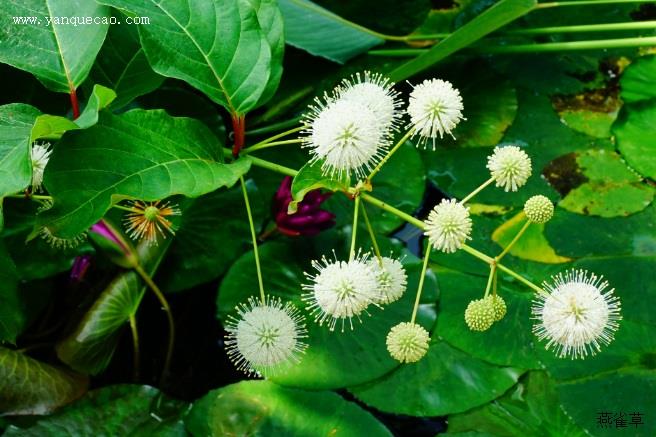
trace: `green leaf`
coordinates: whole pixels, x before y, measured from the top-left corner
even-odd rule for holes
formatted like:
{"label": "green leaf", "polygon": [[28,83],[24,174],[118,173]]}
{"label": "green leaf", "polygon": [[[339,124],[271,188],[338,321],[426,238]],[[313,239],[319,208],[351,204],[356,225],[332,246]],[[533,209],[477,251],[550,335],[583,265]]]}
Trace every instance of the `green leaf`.
{"label": "green leaf", "polygon": [[[513,245],[509,252],[512,255],[524,259],[544,263],[556,264],[571,261],[571,259],[557,254],[544,235],[544,224],[532,223],[517,242]],[[498,243],[501,248],[507,247],[524,225],[526,221],[526,217],[524,213],[520,212],[497,228],[496,228],[491,236],[492,240]]]}
{"label": "green leaf", "polygon": [[416,416],[437,416],[461,412],[488,402],[500,396],[509,388],[516,383],[523,371],[510,367],[498,367],[474,358],[442,341],[436,340],[431,345],[425,357],[417,363],[403,365],[393,372],[374,382],[348,389],[362,402],[383,412]]}
{"label": "green leaf", "polygon": [[393,81],[398,82],[429,68],[446,57],[470,45],[485,36],[533,10],[536,4],[536,0],[501,0],[463,26],[458,29],[428,51],[402,65],[390,73],[390,77]]}
{"label": "green leaf", "polygon": [[33,425],[24,429],[13,426],[3,435],[10,436],[61,436],[63,429],[69,435],[83,436],[87,435],[106,436],[122,435],[141,436],[151,435],[164,436],[182,436],[186,435],[181,417],[185,403],[168,399],[153,387],[132,385],[114,385],[91,391],[82,398],[52,415],[38,421]]}
{"label": "green leaf", "polygon": [[98,122],[99,112],[110,105],[116,97],[115,91],[101,85],[94,85],[88,101],[84,109],[78,118],[73,122],[82,129],[88,128],[94,125]]}
{"label": "green leaf", "polygon": [[[95,301],[69,335],[58,343],[56,347],[57,353],[61,360],[75,370],[88,374],[98,374],[106,368],[112,358],[118,342],[121,331],[127,325],[130,316],[135,315],[147,288],[139,275],[134,270],[127,270],[118,274],[100,294]],[[153,275],[167,250],[170,244],[170,238],[156,246],[150,246],[146,243],[142,243],[138,248],[140,263],[146,271]]]}
{"label": "green leaf", "polygon": [[652,128],[656,123],[656,102],[648,102],[650,103],[637,106],[625,107],[618,120],[613,126],[613,132],[616,136],[617,146],[619,151],[630,166],[644,176],[656,179],[656,155],[653,151],[654,144],[656,143],[656,131]]}
{"label": "green leaf", "polygon": [[[220,187],[233,185],[239,177],[249,169],[250,161],[246,158],[229,165],[221,163],[222,154],[218,141],[202,123],[192,119],[170,117],[163,111],[134,110],[118,116],[107,113],[101,114],[98,124],[86,130],[73,132],[65,136],[55,149],[45,172],[45,185],[54,198],[54,207],[38,216],[38,225],[47,227],[51,233],[62,238],[72,238],[98,221],[112,205],[125,198],[136,198],[148,201],[161,199],[177,194],[195,197],[215,190]],[[77,158],[71,161],[70,155]]]}
{"label": "green leaf", "polygon": [[[219,190],[195,199],[188,199],[180,205],[183,213],[174,239],[156,279],[163,289],[168,292],[181,291],[212,280],[223,274],[238,257],[250,247],[251,241],[249,226],[245,211],[243,195],[240,186],[226,190]],[[249,180],[247,184],[253,214],[256,225],[262,223],[265,213],[264,202],[260,201],[257,189]]]}
{"label": "green leaf", "polygon": [[[3,7],[3,13],[0,19],[0,26],[3,43],[0,47],[0,62],[5,63],[34,74],[45,86],[54,91],[68,93],[79,86],[86,78],[105,37],[108,27],[108,8],[88,0],[28,0],[6,3]],[[35,17],[39,22],[32,24],[17,24],[13,22],[13,17]],[[99,23],[78,25],[69,21],[74,20],[82,20],[86,17],[97,19]]]}
{"label": "green leaf", "polygon": [[[293,46],[304,50],[316,56],[321,56],[341,64],[377,45],[383,44],[385,40],[378,34],[364,27],[344,19],[322,7],[307,0],[278,0],[285,24],[286,42]],[[310,27],[313,32],[307,32]]]}
{"label": "green leaf", "polygon": [[138,31],[136,26],[124,22],[125,17],[119,15],[115,17],[122,23],[111,26],[97,59],[90,73],[91,80],[115,90],[117,97],[112,103],[112,107],[117,108],[124,107],[135,98],[148,93],[158,88],[166,78],[153,71],[147,60],[143,49],[140,44]]}
{"label": "green leaf", "polygon": [[293,199],[288,206],[288,213],[292,214],[296,212],[299,204],[304,198],[307,193],[316,189],[325,189],[331,191],[346,191],[350,184],[350,180],[345,177],[340,180],[336,180],[328,176],[324,176],[321,169],[322,161],[307,162],[299,171],[297,175],[293,178],[291,189],[291,194]]}
{"label": "green leaf", "polygon": [[534,336],[527,327],[530,316],[530,306],[532,295],[519,286],[502,281],[498,282],[498,293],[506,301],[507,315],[485,332],[473,332],[466,326],[464,319],[464,313],[470,301],[483,297],[487,281],[487,277],[470,275],[445,269],[437,270],[438,286],[441,291],[440,310],[435,331],[438,335],[452,345],[476,358],[498,365],[513,366],[520,368],[539,368],[540,366],[533,348]]}
{"label": "green leaf", "polygon": [[623,73],[620,82],[622,99],[627,103],[631,103],[656,98],[656,91],[653,86],[654,80],[656,80],[656,56],[645,56],[638,59],[627,67]]}
{"label": "green leaf", "polygon": [[[32,171],[30,153],[32,128],[37,118],[42,113],[30,105],[16,103],[0,106],[0,212],[2,212],[2,200],[6,195],[18,192],[27,187],[31,183]],[[0,230],[2,227],[2,218],[0,214]]]}
{"label": "green leaf", "polygon": [[611,127],[618,115],[618,108],[608,112],[594,111],[582,109],[578,110],[573,110],[567,109],[559,112],[560,117],[566,125],[575,130],[597,138],[607,138],[611,136]]}
{"label": "green leaf", "polygon": [[[309,333],[308,340],[309,345],[299,364],[290,366],[269,379],[282,385],[316,389],[336,388],[363,383],[382,376],[399,365],[390,357],[385,344],[386,335],[393,326],[408,319],[412,311],[422,261],[408,253],[403,262],[408,274],[408,288],[402,299],[385,307],[384,311],[374,308],[369,309],[370,316],[363,315],[361,324],[354,319],[354,329],[350,331],[347,320],[344,332],[340,332],[340,324],[333,333],[327,327],[316,324],[301,300],[301,285],[309,281],[303,276],[304,271],[311,272],[310,259],[317,259],[324,254],[329,258],[326,247],[335,247],[335,241],[316,241],[314,247],[311,242],[292,240],[288,244],[268,243],[261,247],[260,254],[266,292],[293,302],[304,314]],[[218,316],[223,320],[233,312],[236,305],[257,294],[258,289],[252,252],[243,256],[231,267],[220,286],[217,304]],[[434,276],[428,273],[417,321],[428,329],[432,326],[435,316],[436,287]],[[330,238],[330,233],[323,232],[319,237]]]}
{"label": "green leaf", "polygon": [[502,397],[493,402],[468,412],[448,417],[448,434],[470,431],[485,432],[496,437],[534,436],[551,437],[583,437],[588,435],[574,423],[570,417],[562,409],[554,384],[544,372],[530,372],[521,379],[520,383]]}
{"label": "green leaf", "polygon": [[102,2],[126,12],[150,19],[150,24],[139,24],[139,33],[143,49],[153,69],[161,75],[184,80],[224,107],[233,115],[242,115],[264,103],[263,96],[271,96],[278,84],[282,59],[282,51],[279,46],[283,36],[280,30],[282,18],[274,0],[262,0],[256,3],[244,0],[223,0],[203,3],[199,2],[170,0],[157,2],[135,2],[127,0],[103,0]]}
{"label": "green leaf", "polygon": [[0,343],[6,341],[14,343],[17,335],[20,333],[25,323],[25,319],[21,308],[21,304],[18,293],[18,287],[19,277],[14,263],[7,252],[2,242],[0,242]]}
{"label": "green leaf", "polygon": [[354,403],[348,402],[338,395],[330,392],[313,392],[281,387],[267,381],[245,381],[212,391],[195,403],[185,420],[187,428],[193,436],[213,436],[238,435],[269,436],[277,435],[310,437],[332,435],[354,436],[359,435],[376,436],[391,436],[390,432],[370,414]]}
{"label": "green leaf", "polygon": [[2,414],[13,415],[26,415],[47,414],[64,404],[68,403],[81,396],[86,392],[88,381],[84,376],[43,363],[18,352],[0,347],[0,410]]}

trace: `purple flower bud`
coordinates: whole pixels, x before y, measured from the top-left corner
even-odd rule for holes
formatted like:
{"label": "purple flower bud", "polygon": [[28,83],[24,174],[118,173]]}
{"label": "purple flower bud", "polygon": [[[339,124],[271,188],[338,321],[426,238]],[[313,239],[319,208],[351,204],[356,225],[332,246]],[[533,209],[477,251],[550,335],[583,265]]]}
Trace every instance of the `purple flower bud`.
{"label": "purple flower bud", "polygon": [[278,230],[282,233],[289,236],[314,235],[335,225],[335,215],[327,211],[320,209],[321,204],[330,197],[331,193],[322,193],[319,189],[308,192],[299,204],[296,212],[292,214],[288,214],[288,206],[292,199],[291,190],[292,178],[287,175],[282,181],[280,186],[273,199],[272,207],[272,211]]}
{"label": "purple flower bud", "polygon": [[127,244],[117,231],[113,229],[111,225],[104,220],[101,219],[90,228],[90,232],[95,233],[105,238],[118,246],[124,253],[124,254],[129,255],[131,252]]}
{"label": "purple flower bud", "polygon": [[73,282],[81,282],[84,278],[91,264],[92,257],[89,255],[82,255],[76,257],[70,272],[70,280]]}

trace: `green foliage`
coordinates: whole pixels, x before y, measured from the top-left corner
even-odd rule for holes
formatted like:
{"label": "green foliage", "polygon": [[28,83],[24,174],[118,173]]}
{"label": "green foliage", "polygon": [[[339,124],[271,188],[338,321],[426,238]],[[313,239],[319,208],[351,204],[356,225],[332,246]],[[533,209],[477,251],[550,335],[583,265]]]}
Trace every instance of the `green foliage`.
{"label": "green foliage", "polygon": [[18,292],[18,286],[19,276],[15,265],[3,245],[0,245],[0,285],[0,324],[0,341],[5,341],[14,342],[24,325],[24,317],[21,310]]}
{"label": "green foliage", "polygon": [[[110,9],[96,3],[83,0],[30,0],[26,1],[6,3],[3,8],[4,13],[0,19],[0,26],[4,29],[3,34],[8,36],[0,49],[0,62],[5,63],[34,74],[45,86],[54,91],[67,93],[80,85],[86,78],[102,45],[109,26],[107,21]],[[96,17],[100,22],[92,25],[75,25],[65,21],[72,18],[77,19],[81,17]],[[35,24],[15,24],[12,17],[35,17],[40,21]]]}
{"label": "green foliage", "polygon": [[389,431],[368,413],[358,406],[346,401],[335,393],[306,391],[281,387],[268,381],[245,381],[216,390],[213,390],[194,404],[185,421],[188,430],[195,436],[254,435],[258,436],[277,435],[297,436],[352,435],[390,436]]}
{"label": "green foliage", "polygon": [[234,115],[242,115],[266,102],[272,95],[278,84],[282,70],[283,37],[282,32],[282,18],[274,0],[265,0],[258,2],[224,0],[202,4],[189,0],[139,3],[123,0],[102,0],[105,4],[115,7],[131,15],[150,18],[150,24],[139,24],[139,34],[143,49],[153,69],[161,75],[184,80],[224,107]]}

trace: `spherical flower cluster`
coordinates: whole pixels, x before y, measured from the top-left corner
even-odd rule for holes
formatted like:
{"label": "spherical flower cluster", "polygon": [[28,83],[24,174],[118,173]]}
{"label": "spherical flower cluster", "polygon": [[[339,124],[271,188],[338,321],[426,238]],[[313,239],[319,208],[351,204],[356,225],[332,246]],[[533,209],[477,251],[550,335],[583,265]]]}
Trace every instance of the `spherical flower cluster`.
{"label": "spherical flower cluster", "polygon": [[378,294],[376,302],[380,304],[388,304],[398,300],[402,297],[406,289],[407,283],[407,275],[401,262],[396,259],[388,257],[381,257],[380,259],[374,258],[369,261],[369,266],[375,273],[378,284],[377,288]]}
{"label": "spherical flower cluster", "polygon": [[428,237],[430,242],[435,249],[450,253],[454,252],[462,247],[467,239],[470,239],[470,235],[472,228],[472,221],[469,213],[469,209],[460,203],[453,199],[443,199],[441,203],[434,207],[430,213],[425,223],[425,233]]}
{"label": "spherical flower cluster", "polygon": [[428,349],[430,340],[429,333],[422,327],[415,323],[403,322],[394,326],[389,332],[386,339],[387,348],[391,356],[402,363],[411,363],[419,361],[426,353]]}
{"label": "spherical flower cluster", "polygon": [[464,316],[466,323],[471,330],[478,331],[485,331],[491,327],[496,318],[495,309],[492,301],[485,298],[471,301],[466,308]]}
{"label": "spherical flower cluster", "polygon": [[507,312],[507,307],[505,301],[501,296],[497,294],[493,294],[488,296],[485,298],[491,302],[492,306],[494,312],[495,322],[502,320],[505,316]]}
{"label": "spherical flower cluster", "polygon": [[380,162],[389,147],[392,134],[398,123],[399,115],[398,110],[399,102],[397,93],[392,90],[392,82],[380,75],[366,72],[343,81],[331,94],[327,94],[321,99],[316,99],[303,121],[307,128],[303,139],[304,147],[309,148],[313,156],[312,162],[320,161],[323,174],[340,178],[353,175],[362,178]]}
{"label": "spherical flower cluster", "polygon": [[415,87],[410,95],[407,112],[411,120],[411,128],[420,138],[420,143],[425,144],[428,139],[432,139],[433,150],[435,150],[435,141],[439,134],[440,140],[445,133],[452,136],[452,131],[462,119],[463,102],[458,90],[454,88],[450,82],[438,79],[428,79]]}
{"label": "spherical flower cluster", "polygon": [[32,147],[31,151],[31,155],[32,177],[31,182],[32,190],[36,192],[41,188],[43,182],[44,172],[53,150],[50,147],[50,143],[38,144],[35,143]]}
{"label": "spherical flower cluster", "polygon": [[316,269],[317,273],[313,275],[305,273],[310,283],[303,285],[304,292],[303,299],[308,304],[308,308],[315,317],[315,321],[321,325],[327,321],[330,331],[334,330],[337,322],[341,320],[343,332],[346,319],[353,330],[352,318],[356,317],[360,321],[360,316],[372,304],[376,306],[390,303],[399,298],[405,290],[406,280],[405,272],[402,266],[398,261],[385,257],[382,268],[377,259],[371,260],[368,253],[360,254],[349,261],[329,260],[324,257],[319,261],[313,261],[312,265]]}
{"label": "spherical flower cluster", "polygon": [[313,266],[318,272],[314,276],[306,274],[311,283],[304,285],[303,289],[307,292],[304,297],[317,322],[321,325],[328,320],[329,330],[334,330],[337,320],[341,320],[343,331],[345,318],[349,320],[352,329],[352,317],[358,317],[377,298],[377,281],[376,276],[368,264],[368,254],[357,257],[350,261],[330,261],[324,257],[321,262],[313,261]]}
{"label": "spherical flower cluster", "polygon": [[594,355],[601,350],[601,345],[608,345],[613,339],[614,333],[619,327],[621,305],[618,297],[613,295],[614,289],[607,290],[609,283],[601,278],[584,270],[571,270],[553,277],[553,284],[543,283],[544,288],[548,291],[536,295],[532,309],[533,318],[538,321],[532,330],[540,340],[547,340],[546,349],[554,348],[559,357],[584,358],[589,354]]}
{"label": "spherical flower cluster", "polygon": [[506,146],[502,147],[496,147],[493,152],[488,158],[487,168],[490,170],[492,178],[494,178],[497,187],[503,187],[506,192],[511,191],[515,191],[526,183],[532,172],[531,161],[528,155],[517,146]]}
{"label": "spherical flower cluster", "polygon": [[303,317],[298,310],[290,302],[283,304],[279,298],[267,296],[264,302],[251,296],[248,302],[237,307],[237,317],[230,316],[226,324],[227,335],[226,340],[226,347],[229,358],[234,362],[238,369],[248,374],[269,375],[287,363],[296,363],[300,361],[300,356],[307,346],[303,340],[308,336]]}
{"label": "spherical flower cluster", "polygon": [[524,212],[528,220],[531,222],[540,224],[548,222],[553,216],[554,212],[554,204],[545,196],[539,194],[528,199],[525,203],[524,208]]}

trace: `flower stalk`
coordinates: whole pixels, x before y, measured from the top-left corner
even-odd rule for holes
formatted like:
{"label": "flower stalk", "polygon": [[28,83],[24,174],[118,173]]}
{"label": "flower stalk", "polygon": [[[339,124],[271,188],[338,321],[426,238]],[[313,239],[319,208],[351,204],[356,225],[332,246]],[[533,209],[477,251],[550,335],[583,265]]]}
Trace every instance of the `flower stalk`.
{"label": "flower stalk", "polygon": [[240,176],[240,181],[248,218],[252,241],[257,275],[258,283],[262,305],[266,305],[266,300],[263,283],[260,261],[258,249],[257,236],[255,228],[246,185],[243,176]]}
{"label": "flower stalk", "polygon": [[530,226],[531,222],[527,220],[526,221],[522,227],[518,232],[513,239],[500,254],[496,257],[495,258],[496,261],[500,261],[511,249],[514,245],[521,237],[528,228]]}
{"label": "flower stalk", "polygon": [[417,292],[410,323],[413,324],[415,323],[417,313],[423,289],[424,282],[431,251],[431,246],[427,245],[425,250],[426,250],[423,261],[422,270],[420,275],[418,287]]}

